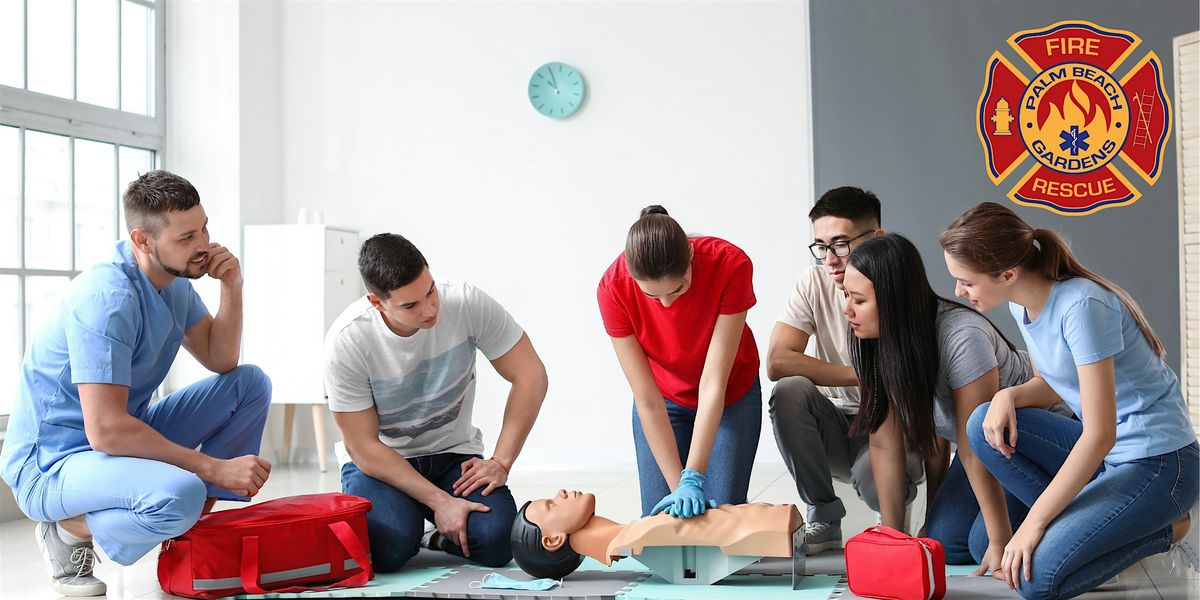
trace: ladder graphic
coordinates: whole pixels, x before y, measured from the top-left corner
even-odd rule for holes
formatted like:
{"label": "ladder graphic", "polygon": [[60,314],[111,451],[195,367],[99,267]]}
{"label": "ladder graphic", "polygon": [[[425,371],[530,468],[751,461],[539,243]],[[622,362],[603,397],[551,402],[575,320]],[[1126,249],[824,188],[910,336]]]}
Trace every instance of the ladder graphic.
{"label": "ladder graphic", "polygon": [[1152,137],[1150,130],[1150,120],[1153,114],[1154,106],[1156,102],[1156,96],[1154,90],[1143,90],[1140,95],[1135,93],[1132,100],[1138,103],[1137,122],[1134,134],[1133,145],[1134,148],[1144,148],[1150,143],[1157,143]]}

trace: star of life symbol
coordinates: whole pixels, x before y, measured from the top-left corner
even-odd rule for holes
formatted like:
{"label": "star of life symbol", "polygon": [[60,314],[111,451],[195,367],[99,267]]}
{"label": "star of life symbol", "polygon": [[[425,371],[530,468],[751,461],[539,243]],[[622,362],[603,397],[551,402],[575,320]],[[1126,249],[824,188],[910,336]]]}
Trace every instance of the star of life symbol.
{"label": "star of life symbol", "polygon": [[984,149],[987,175],[998,186],[1032,156],[1033,162],[1007,194],[1017,204],[1040,207],[1062,215],[1086,215],[1107,208],[1132,204],[1142,195],[1117,166],[1116,158],[1151,186],[1162,173],[1162,161],[1172,124],[1171,104],[1165,92],[1161,62],[1153,51],[1146,54],[1119,79],[1114,74],[1142,41],[1129,31],[1104,28],[1086,21],[1062,21],[1043,28],[1016,32],[1007,43],[1037,74],[1030,79],[998,50],[988,59],[983,90],[977,106],[976,130]]}

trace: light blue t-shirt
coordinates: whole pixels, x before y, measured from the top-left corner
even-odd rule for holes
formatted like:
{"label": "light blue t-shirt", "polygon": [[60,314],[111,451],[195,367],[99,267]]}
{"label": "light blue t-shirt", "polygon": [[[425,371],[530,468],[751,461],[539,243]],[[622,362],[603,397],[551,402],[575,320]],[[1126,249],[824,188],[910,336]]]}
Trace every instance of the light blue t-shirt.
{"label": "light blue t-shirt", "polygon": [[0,461],[4,481],[15,490],[22,465],[34,458],[41,473],[50,472],[61,459],[70,454],[91,449],[83,429],[83,418],[78,383],[118,384],[129,387],[128,413],[140,419],[145,417],[152,394],[165,377],[181,345],[185,331],[208,315],[207,309],[187,279],[177,278],[161,290],[157,290],[137,266],[127,240],[117,243],[113,261],[96,265],[73,280],[54,317],[36,334],[21,366],[19,398],[12,413]]}
{"label": "light blue t-shirt", "polygon": [[1176,451],[1197,439],[1190,425],[1178,378],[1161,357],[1157,356],[1128,309],[1115,294],[1086,278],[1074,278],[1054,283],[1044,309],[1032,323],[1022,306],[1010,302],[1010,310],[1018,324],[1038,371],[1054,391],[1086,422],[1089,416],[1082,410],[1077,367],[1113,357],[1116,388],[1116,443],[1105,459],[1108,463],[1120,463]]}

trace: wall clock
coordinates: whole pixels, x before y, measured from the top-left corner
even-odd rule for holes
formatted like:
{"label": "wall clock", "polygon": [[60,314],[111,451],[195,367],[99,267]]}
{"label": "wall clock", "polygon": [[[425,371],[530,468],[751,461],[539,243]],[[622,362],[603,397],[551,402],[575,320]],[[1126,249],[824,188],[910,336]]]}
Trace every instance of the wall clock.
{"label": "wall clock", "polygon": [[586,88],[581,73],[569,65],[559,62],[550,62],[538,68],[531,77],[528,89],[528,95],[532,106],[542,114],[550,118],[560,119],[570,116],[579,110],[586,96]]}

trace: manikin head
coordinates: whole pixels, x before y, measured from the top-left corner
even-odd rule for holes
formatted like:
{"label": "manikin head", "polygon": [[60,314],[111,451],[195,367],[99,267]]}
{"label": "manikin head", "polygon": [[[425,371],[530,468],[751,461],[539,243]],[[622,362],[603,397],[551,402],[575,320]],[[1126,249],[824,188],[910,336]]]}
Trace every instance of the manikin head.
{"label": "manikin head", "polygon": [[570,535],[582,529],[595,514],[595,498],[594,494],[575,491],[560,490],[553,498],[527,502],[520,510],[514,522],[510,538],[514,559],[524,572],[537,578],[561,579],[575,571],[582,562],[584,556],[572,549],[569,543]]}
{"label": "manikin head", "polygon": [[631,276],[645,295],[661,303],[666,309],[690,288],[692,278],[691,261],[693,250],[687,235],[675,219],[669,216],[665,208],[657,204],[643,209],[638,220],[631,227],[627,236],[625,255],[626,265]]}
{"label": "manikin head", "polygon": [[440,297],[426,260],[420,251],[409,240],[397,234],[384,233],[373,236],[364,242],[361,248],[358,263],[361,276],[368,291],[367,297],[372,306],[381,312],[388,324],[397,334],[406,336],[414,334],[419,330],[432,328],[436,324],[440,306]]}
{"label": "manikin head", "polygon": [[821,262],[826,272],[838,287],[842,286],[850,254],[866,240],[883,234],[881,227],[881,211],[880,202],[874,194],[856,187],[847,186],[832,189],[823,194],[810,211],[809,217],[813,224],[814,242],[808,247],[814,258]]}
{"label": "manikin head", "polygon": [[156,275],[197,279],[207,273],[209,251],[211,247],[207,225],[208,220],[196,190],[186,179],[167,171],[155,170],[142,175],[128,185],[123,195],[123,206],[130,239],[134,251],[149,258],[150,269],[161,270],[162,274],[150,273],[152,280],[157,280]]}

